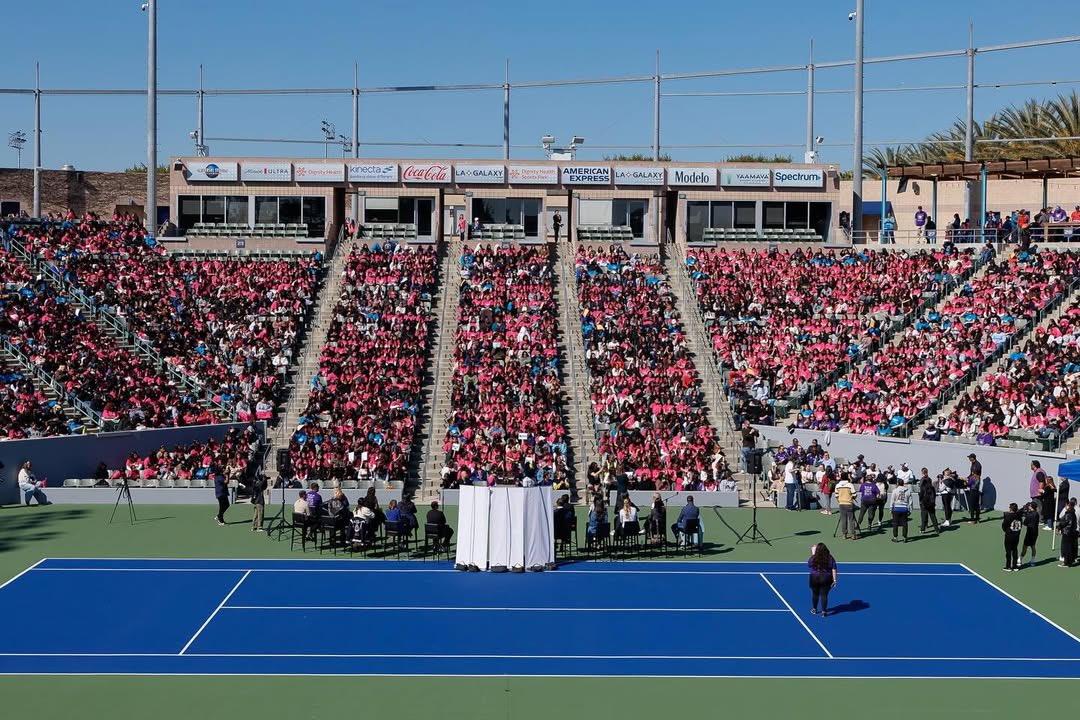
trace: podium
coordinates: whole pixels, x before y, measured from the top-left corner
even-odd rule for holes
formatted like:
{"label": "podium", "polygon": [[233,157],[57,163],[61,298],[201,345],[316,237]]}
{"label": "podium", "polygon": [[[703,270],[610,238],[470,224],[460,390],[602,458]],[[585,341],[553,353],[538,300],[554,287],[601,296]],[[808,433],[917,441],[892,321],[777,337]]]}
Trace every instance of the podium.
{"label": "podium", "polygon": [[455,567],[461,570],[488,570],[498,572],[548,569],[554,566],[554,523],[551,487],[508,487],[462,486],[459,491],[458,537]]}

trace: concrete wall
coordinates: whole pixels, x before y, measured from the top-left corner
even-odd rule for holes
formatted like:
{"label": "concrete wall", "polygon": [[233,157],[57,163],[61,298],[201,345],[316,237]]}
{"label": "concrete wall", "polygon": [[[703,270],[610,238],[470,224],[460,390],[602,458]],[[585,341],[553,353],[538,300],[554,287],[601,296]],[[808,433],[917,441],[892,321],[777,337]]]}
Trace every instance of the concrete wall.
{"label": "concrete wall", "polygon": [[[146,188],[146,172],[117,172],[42,170],[41,175],[41,204],[43,213],[63,213],[69,209],[80,215],[89,211],[109,218],[118,208],[126,209],[132,206],[142,206]],[[33,173],[31,169],[0,168],[0,201],[18,201],[22,211],[32,213],[33,187]],[[169,177],[167,172],[157,172],[158,206],[165,207],[169,206]]]}
{"label": "concrete wall", "polygon": [[[223,437],[230,429],[247,427],[242,423],[224,424],[60,437],[19,440],[0,442],[0,463],[4,463],[0,475],[0,505],[20,502],[17,484],[18,467],[26,460],[31,460],[37,478],[47,478],[50,486],[60,487],[65,479],[92,477],[99,463],[104,462],[111,468],[121,468],[129,453],[148,454],[163,446],[169,447]],[[260,423],[255,426],[265,436],[265,425]]]}
{"label": "concrete wall", "polygon": [[797,430],[791,435],[786,427],[755,426],[770,444],[790,445],[794,436],[805,448],[814,438],[835,457],[853,461],[861,453],[867,463],[874,462],[881,468],[891,465],[898,468],[903,461],[918,475],[920,468],[927,467],[933,476],[948,466],[966,474],[970,464],[967,455],[974,452],[983,466],[984,477],[989,476],[992,480],[983,500],[988,507],[1002,508],[1011,502],[1023,503],[1029,501],[1030,462],[1038,459],[1049,475],[1056,476],[1058,466],[1068,459],[1063,453],[1030,452],[1008,448],[984,447],[964,444],[888,438],[832,432],[829,444],[826,446],[826,433],[821,431]]}

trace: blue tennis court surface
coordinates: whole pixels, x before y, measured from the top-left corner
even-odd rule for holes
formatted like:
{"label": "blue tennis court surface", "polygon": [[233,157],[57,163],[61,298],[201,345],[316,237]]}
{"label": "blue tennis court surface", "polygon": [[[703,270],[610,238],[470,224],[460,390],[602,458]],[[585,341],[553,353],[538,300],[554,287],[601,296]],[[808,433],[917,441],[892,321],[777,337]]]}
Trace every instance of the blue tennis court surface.
{"label": "blue tennis court surface", "polygon": [[964,566],[955,564],[846,563],[830,601],[836,613],[827,618],[811,615],[804,563],[668,562],[581,563],[538,574],[460,573],[445,563],[328,560],[45,559],[0,587],[0,604],[23,619],[0,633],[0,674],[150,674],[572,676],[1080,677],[1080,640]]}

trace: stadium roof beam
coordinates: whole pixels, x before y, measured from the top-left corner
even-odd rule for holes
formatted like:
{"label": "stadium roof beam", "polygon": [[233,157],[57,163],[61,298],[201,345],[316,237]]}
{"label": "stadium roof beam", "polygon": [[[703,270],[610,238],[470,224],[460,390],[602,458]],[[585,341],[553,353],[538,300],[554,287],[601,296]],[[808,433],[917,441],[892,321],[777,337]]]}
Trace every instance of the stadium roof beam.
{"label": "stadium roof beam", "polygon": [[955,180],[968,180],[980,176],[984,169],[989,179],[1022,179],[1058,177],[1080,170],[1080,158],[1042,158],[1026,160],[998,160],[908,164],[888,168],[888,177],[893,178],[935,178],[940,181]]}

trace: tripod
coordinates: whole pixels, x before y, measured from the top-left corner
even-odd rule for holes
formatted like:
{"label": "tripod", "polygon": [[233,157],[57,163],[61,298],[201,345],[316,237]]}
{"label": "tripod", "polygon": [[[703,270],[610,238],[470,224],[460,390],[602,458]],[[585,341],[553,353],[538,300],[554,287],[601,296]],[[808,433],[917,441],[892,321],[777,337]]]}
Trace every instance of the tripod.
{"label": "tripod", "polygon": [[286,513],[286,489],[287,483],[285,477],[279,474],[279,481],[281,489],[281,501],[279,513],[272,519],[266,529],[266,535],[269,538],[276,533],[275,539],[280,540],[283,534],[292,529],[292,525]]}
{"label": "tripod", "polygon": [[137,519],[129,484],[125,476],[118,487],[117,498],[112,512],[109,519],[108,524],[112,524],[121,500],[126,500],[129,512],[129,518],[130,524],[134,525]]}
{"label": "tripod", "polygon": [[771,546],[771,543],[765,535],[760,529],[757,522],[757,492],[756,488],[758,477],[760,473],[752,473],[752,488],[751,492],[752,502],[752,523],[743,533],[738,535],[737,545],[744,542],[755,543],[759,541]]}

